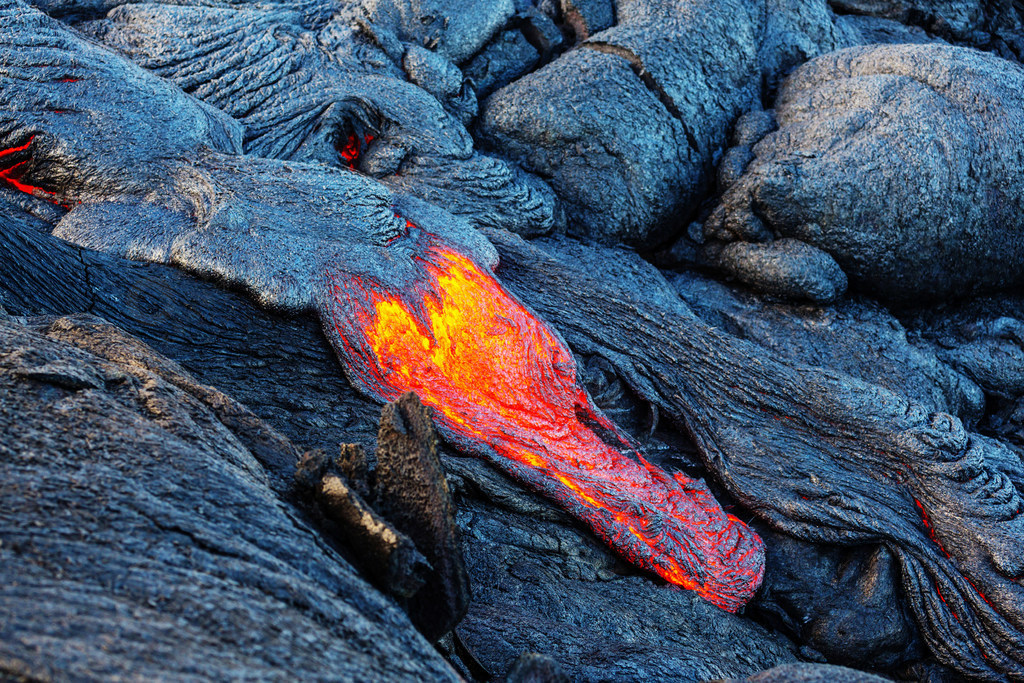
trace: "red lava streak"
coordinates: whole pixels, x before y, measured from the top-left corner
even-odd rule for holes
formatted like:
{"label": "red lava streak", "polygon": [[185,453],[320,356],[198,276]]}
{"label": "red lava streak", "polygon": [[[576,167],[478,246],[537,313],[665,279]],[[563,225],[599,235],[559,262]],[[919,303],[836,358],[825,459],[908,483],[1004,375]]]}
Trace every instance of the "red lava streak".
{"label": "red lava streak", "polygon": [[336,334],[334,340],[353,378],[381,400],[392,400],[410,390],[435,409],[437,422],[446,435],[465,449],[483,455],[524,483],[561,503],[633,563],[694,591],[725,610],[736,611],[752,597],[763,576],[764,549],[761,539],[739,519],[723,511],[704,483],[676,473],[673,477],[645,460],[597,408],[577,382],[574,357],[552,331],[473,261],[444,247],[431,247],[420,261],[427,277],[412,295],[388,292],[376,284],[330,272],[327,314]]}
{"label": "red lava streak", "polygon": [[23,159],[7,166],[6,157],[28,151],[36,136],[31,136],[25,144],[0,150],[0,179],[19,191],[44,199],[55,202],[55,193],[33,185],[22,182],[21,177],[28,159]]}

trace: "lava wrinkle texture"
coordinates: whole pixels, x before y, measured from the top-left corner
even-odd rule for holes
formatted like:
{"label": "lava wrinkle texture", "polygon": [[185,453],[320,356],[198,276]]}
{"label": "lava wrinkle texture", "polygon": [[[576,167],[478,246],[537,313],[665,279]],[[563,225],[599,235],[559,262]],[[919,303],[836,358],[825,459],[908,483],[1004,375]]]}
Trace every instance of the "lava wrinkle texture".
{"label": "lava wrinkle texture", "polygon": [[634,564],[695,592],[726,611],[736,612],[754,595],[764,574],[764,548],[761,539],[741,520],[723,511],[703,481],[666,473],[646,460],[614,424],[598,410],[578,382],[574,358],[563,342],[490,274],[468,258],[435,240],[427,245],[420,259],[426,277],[406,294],[391,293],[374,282],[329,271],[323,310],[327,332],[356,384],[379,400],[390,401],[411,390],[435,411],[437,423],[449,439],[467,451],[479,454],[533,489],[557,501]]}

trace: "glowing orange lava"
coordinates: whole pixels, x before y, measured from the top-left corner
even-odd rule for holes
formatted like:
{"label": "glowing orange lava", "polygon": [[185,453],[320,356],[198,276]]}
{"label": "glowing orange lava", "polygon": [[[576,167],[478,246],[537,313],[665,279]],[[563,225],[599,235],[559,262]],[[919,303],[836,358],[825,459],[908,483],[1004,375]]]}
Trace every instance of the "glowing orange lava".
{"label": "glowing orange lava", "polygon": [[556,500],[593,529],[628,560],[700,595],[722,608],[734,612],[752,597],[763,576],[764,547],[759,537],[735,516],[724,513],[703,482],[678,473],[673,477],[647,462],[593,403],[577,382],[575,360],[561,340],[487,273],[466,257],[444,247],[434,246],[422,258],[426,279],[414,293],[388,293],[376,284],[331,274],[326,313],[334,328],[332,337],[354,380],[381,400],[393,400],[410,389],[434,409],[439,428],[460,447],[485,457],[531,487]]}

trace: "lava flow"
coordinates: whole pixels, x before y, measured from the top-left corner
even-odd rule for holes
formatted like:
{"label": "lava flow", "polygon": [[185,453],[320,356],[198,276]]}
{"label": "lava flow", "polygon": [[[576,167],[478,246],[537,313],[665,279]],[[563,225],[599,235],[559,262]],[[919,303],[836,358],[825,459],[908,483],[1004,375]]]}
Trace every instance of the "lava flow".
{"label": "lava flow", "polygon": [[761,539],[739,519],[723,511],[702,480],[668,474],[645,460],[611,421],[601,414],[577,380],[574,358],[558,337],[486,272],[466,257],[435,243],[418,259],[424,269],[423,281],[409,293],[387,292],[380,284],[329,273],[326,311],[329,332],[353,379],[379,399],[391,401],[407,391],[415,391],[426,405],[434,407],[436,421],[449,439],[468,450],[484,456],[532,488],[552,498],[581,519],[628,560],[700,595],[725,610],[736,611],[752,597],[763,576],[764,549]]}

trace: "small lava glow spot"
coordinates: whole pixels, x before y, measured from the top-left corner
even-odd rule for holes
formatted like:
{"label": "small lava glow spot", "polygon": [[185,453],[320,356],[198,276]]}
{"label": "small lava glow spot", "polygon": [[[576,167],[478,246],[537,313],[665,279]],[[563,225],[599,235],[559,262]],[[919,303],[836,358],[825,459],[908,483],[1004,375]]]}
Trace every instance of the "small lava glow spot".
{"label": "small lava glow spot", "polygon": [[338,143],[336,147],[341,158],[347,167],[354,171],[360,155],[365,146],[374,141],[374,136],[369,134],[364,135],[361,142],[359,138],[356,134],[350,133],[344,143]]}
{"label": "small lava glow spot", "polygon": [[54,192],[23,182],[23,175],[31,157],[29,151],[35,136],[31,136],[23,145],[0,149],[0,180],[16,190],[33,196],[42,199],[57,203],[56,196]]}
{"label": "small lava glow spot", "polygon": [[329,275],[327,309],[328,329],[353,379],[381,400],[393,400],[410,389],[435,410],[436,422],[453,442],[488,459],[530,487],[550,497],[586,523],[626,559],[700,595],[721,608],[735,612],[753,596],[764,574],[763,541],[742,521],[723,511],[704,483],[677,473],[673,477],[646,461],[595,406],[577,381],[574,357],[556,335],[473,261],[443,246],[432,246],[421,258],[427,276],[413,294],[386,292],[378,284],[336,274]]}

